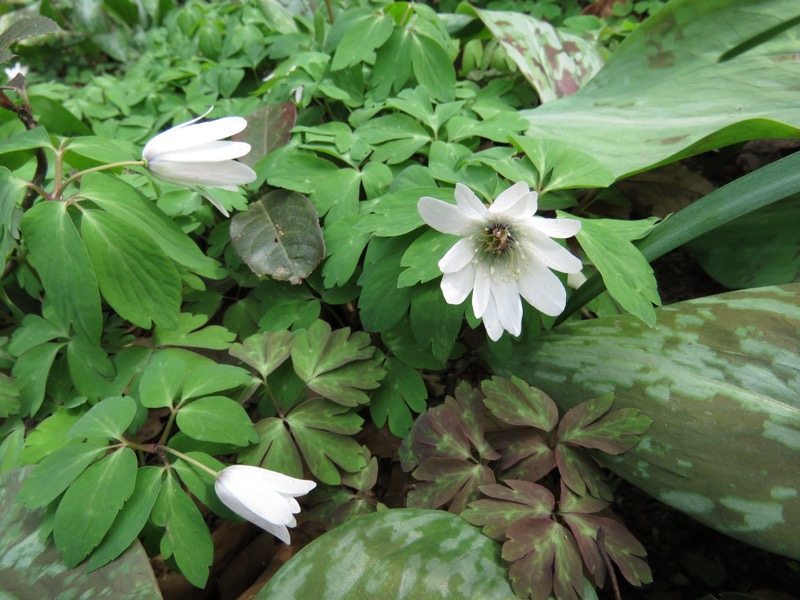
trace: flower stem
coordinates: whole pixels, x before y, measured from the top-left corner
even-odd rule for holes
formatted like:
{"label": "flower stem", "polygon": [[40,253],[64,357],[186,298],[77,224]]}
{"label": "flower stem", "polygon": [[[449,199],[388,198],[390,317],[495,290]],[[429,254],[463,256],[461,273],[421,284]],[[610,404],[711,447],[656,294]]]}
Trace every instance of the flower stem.
{"label": "flower stem", "polygon": [[53,198],[55,199],[59,198],[68,185],[89,173],[102,171],[116,168],[132,166],[146,166],[146,161],[142,160],[128,161],[124,161],[102,165],[83,170],[75,173],[63,181],[53,192]]}
{"label": "flower stem", "polygon": [[166,452],[168,452],[210,474],[215,478],[220,474],[220,473],[211,468],[183,453],[165,445],[158,445],[157,448]]}

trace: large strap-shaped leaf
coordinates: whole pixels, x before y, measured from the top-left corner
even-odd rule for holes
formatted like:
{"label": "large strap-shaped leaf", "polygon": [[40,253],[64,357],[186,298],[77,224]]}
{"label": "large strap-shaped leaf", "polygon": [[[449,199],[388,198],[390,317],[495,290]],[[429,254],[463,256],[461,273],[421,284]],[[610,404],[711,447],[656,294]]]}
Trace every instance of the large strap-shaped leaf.
{"label": "large strap-shaped leaf", "polygon": [[720,531],[757,546],[795,558],[800,558],[800,538],[797,534],[800,507],[800,283],[716,295],[657,309],[657,325],[651,328],[631,316],[604,318],[561,326],[549,336],[514,353],[496,370],[513,372],[549,394],[563,410],[608,391],[615,391],[615,408],[636,407],[654,422],[635,449],[616,458],[602,457],[611,468],[657,498]]}

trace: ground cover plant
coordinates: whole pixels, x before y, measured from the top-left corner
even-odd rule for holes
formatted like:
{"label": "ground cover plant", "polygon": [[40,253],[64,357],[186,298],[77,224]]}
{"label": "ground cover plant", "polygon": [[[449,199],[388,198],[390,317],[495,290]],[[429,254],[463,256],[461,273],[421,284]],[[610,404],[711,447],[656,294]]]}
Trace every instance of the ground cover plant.
{"label": "ground cover plant", "polygon": [[[252,591],[258,598],[609,598],[659,579],[646,563],[647,550],[613,509],[620,477],[719,532],[799,561],[800,313],[798,307],[800,158],[794,153],[716,188],[678,161],[759,138],[798,138],[799,10],[791,0],[487,2],[278,1],[229,3],[116,1],[9,4],[0,15],[0,58],[8,78],[0,88],[0,244],[4,313],[0,343],[0,463],[2,518],[0,581],[20,597],[103,589],[96,597],[180,597],[155,581],[152,565],[227,598],[251,584],[226,580],[225,539],[247,539],[229,523],[249,520],[285,545],[287,562]],[[651,262],[681,246],[729,292],[663,306]]]}

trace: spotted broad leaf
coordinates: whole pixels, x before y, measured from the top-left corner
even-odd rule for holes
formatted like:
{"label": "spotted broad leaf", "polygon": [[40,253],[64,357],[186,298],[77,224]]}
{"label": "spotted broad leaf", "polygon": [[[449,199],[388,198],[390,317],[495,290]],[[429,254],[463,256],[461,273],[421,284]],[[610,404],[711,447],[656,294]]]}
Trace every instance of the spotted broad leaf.
{"label": "spotted broad leaf", "polygon": [[368,403],[368,396],[363,390],[376,389],[386,372],[380,365],[383,357],[370,344],[369,335],[363,332],[356,332],[351,335],[349,327],[333,331],[325,321],[317,320],[307,329],[296,336],[292,343],[291,355],[295,371],[308,387],[322,396],[342,405],[350,407]]}
{"label": "spotted broad leaf", "polygon": [[481,527],[484,534],[499,541],[504,540],[508,531],[521,519],[550,519],[555,505],[555,500],[551,492],[539,484],[520,480],[507,480],[500,484],[481,485],[480,491],[489,498],[471,502],[461,516],[474,525]]}
{"label": "spotted broad leaf", "polygon": [[576,600],[583,597],[583,566],[576,542],[571,532],[564,526],[550,519],[524,519],[517,522],[508,533],[509,539],[503,544],[502,551],[503,558],[514,563],[510,568],[509,573],[515,593],[520,597],[535,600],[545,600],[553,593],[560,600]]}
{"label": "spotted broad leaf", "polygon": [[796,488],[800,473],[798,433],[800,429],[800,349],[796,333],[800,325],[800,283],[730,293],[678,303],[656,310],[656,325],[650,328],[631,316],[618,316],[562,325],[493,365],[497,373],[513,372],[552,395],[563,411],[608,391],[615,393],[615,408],[636,408],[654,421],[637,446],[619,457],[598,457],[613,470],[662,501],[723,532],[754,545],[794,558],[800,558],[800,542],[794,526],[800,518],[800,497],[788,491]]}
{"label": "spotted broad leaf", "polygon": [[497,418],[511,425],[534,427],[544,432],[550,432],[558,422],[558,409],[554,402],[543,392],[532,387],[522,380],[516,377],[509,379],[494,376],[491,381],[486,381],[482,383],[481,389],[485,395],[484,403]]}
{"label": "spotted broad leaf", "polygon": [[234,250],[256,275],[268,275],[276,279],[298,284],[308,277],[325,255],[325,246],[316,211],[306,197],[301,194],[284,190],[276,190],[266,194],[259,200],[250,204],[247,211],[236,215],[231,219],[230,234]]}
{"label": "spotted broad leaf", "polygon": [[653,581],[651,570],[644,559],[646,552],[641,543],[619,522],[611,518],[594,514],[607,507],[608,503],[589,496],[576,496],[562,482],[559,506],[559,513],[575,537],[583,561],[599,588],[603,587],[606,573],[606,566],[600,552],[600,544],[619,569],[621,574],[634,586],[640,586]]}
{"label": "spotted broad leaf", "polygon": [[467,506],[469,502],[477,498],[480,486],[493,483],[495,479],[493,472],[485,465],[457,458],[427,458],[414,470],[413,475],[419,482],[409,494],[407,500],[407,505],[412,508],[437,508],[449,504],[448,511],[459,515]]}
{"label": "spotted broad leaf", "polygon": [[603,59],[595,45],[579,36],[559,31],[549,23],[519,12],[493,11],[470,8],[483,22],[489,31],[519,68],[521,73],[536,90],[542,103],[573,94],[596,74],[603,64]]}
{"label": "spotted broad leaf", "polygon": [[559,443],[600,450],[608,454],[616,455],[626,452],[638,444],[641,436],[652,424],[652,420],[640,414],[639,409],[629,408],[608,412],[614,401],[614,393],[607,393],[579,405],[567,411],[561,419],[557,432]]}
{"label": "spotted broad leaf", "polygon": [[328,600],[344,600],[356,598],[424,598],[461,596],[489,600],[506,600],[513,597],[505,565],[500,558],[498,545],[460,518],[442,511],[411,509],[393,509],[359,517],[319,537],[291,558],[256,596],[254,600],[277,598],[284,600],[305,600],[309,598],[324,598]]}
{"label": "spotted broad leaf", "polygon": [[747,140],[768,137],[797,137],[800,113],[796,100],[795,82],[800,74],[800,65],[793,59],[800,37],[800,27],[790,27],[771,39],[727,61],[718,60],[725,52],[776,26],[784,16],[797,15],[795,0],[752,0],[712,3],[681,0],[670,2],[636,28],[614,52],[609,61],[577,93],[520,113],[530,121],[529,135],[534,138],[558,140],[601,161],[618,178],[691,155]]}

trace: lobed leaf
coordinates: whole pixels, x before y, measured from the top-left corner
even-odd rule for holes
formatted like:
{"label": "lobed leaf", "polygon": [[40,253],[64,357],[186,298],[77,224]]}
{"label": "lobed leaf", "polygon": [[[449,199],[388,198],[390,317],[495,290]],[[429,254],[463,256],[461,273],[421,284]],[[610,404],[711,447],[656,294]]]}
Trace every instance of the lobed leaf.
{"label": "lobed leaf", "polygon": [[244,340],[242,344],[234,344],[230,347],[229,354],[253,368],[265,379],[290,356],[291,350],[292,334],[288,331],[279,331],[275,332],[265,332],[253,335]]}
{"label": "lobed leaf", "polygon": [[249,416],[241,404],[223,396],[208,396],[194,401],[181,407],[177,413],[176,422],[181,431],[196,440],[233,444],[237,446],[246,446],[259,440]]}
{"label": "lobed leaf", "polygon": [[303,467],[298,449],[287,427],[287,423],[282,419],[272,417],[262,420],[254,425],[260,441],[239,453],[239,459],[242,463],[277,471],[296,478],[303,478]]}
{"label": "lobed leaf", "polygon": [[414,478],[420,481],[408,495],[407,504],[408,508],[438,508],[449,503],[448,511],[455,514],[461,514],[467,507],[469,503],[477,498],[480,487],[495,482],[494,474],[487,466],[462,459],[452,458],[427,458],[413,472]]}
{"label": "lobed leaf", "polygon": [[492,484],[481,486],[480,491],[492,499],[482,499],[471,503],[461,516],[474,525],[482,527],[483,534],[499,541],[505,539],[507,533],[517,521],[524,519],[551,519],[555,502],[553,495],[544,487],[535,483],[519,480],[506,480],[501,484]]}
{"label": "lobed leaf", "polygon": [[614,399],[614,394],[610,392],[576,406],[565,413],[561,420],[557,431],[559,443],[569,444],[598,450],[614,455],[626,452],[638,444],[641,436],[652,425],[652,420],[647,417],[639,415],[640,411],[634,408],[622,409],[608,413]]}
{"label": "lobed leaf", "polygon": [[137,408],[135,400],[129,396],[116,396],[102,400],[89,409],[70,429],[66,434],[71,438],[100,438],[120,440],[124,432],[132,423],[136,415]]}
{"label": "lobed leaf", "polygon": [[485,396],[484,402],[489,410],[499,419],[511,425],[533,427],[547,433],[555,427],[558,421],[558,409],[552,400],[544,392],[532,387],[522,380],[516,377],[509,379],[498,377],[482,382],[481,389]]}

